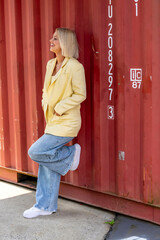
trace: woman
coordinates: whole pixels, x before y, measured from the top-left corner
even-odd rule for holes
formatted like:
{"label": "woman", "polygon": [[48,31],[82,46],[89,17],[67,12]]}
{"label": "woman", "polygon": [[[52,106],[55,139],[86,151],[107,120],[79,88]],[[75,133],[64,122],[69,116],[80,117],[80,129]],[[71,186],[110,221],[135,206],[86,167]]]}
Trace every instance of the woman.
{"label": "woman", "polygon": [[43,91],[42,102],[46,123],[45,134],[34,143],[29,149],[28,153],[32,160],[39,163],[39,168],[36,195],[36,204],[31,208],[25,211],[22,215],[26,218],[33,218],[42,215],[49,215],[57,211],[57,205],[60,181],[61,175],[65,175],[70,170],[75,171],[79,165],[81,147],[78,143],[72,146],[65,146],[66,143],[70,142],[73,138],[77,136],[81,126],[80,103],[86,99],[86,90],[84,68],[78,61],[78,46],[75,33],[69,29],[61,28],[57,28],[50,42],[50,49],[57,57],[48,61],[47,66]]}

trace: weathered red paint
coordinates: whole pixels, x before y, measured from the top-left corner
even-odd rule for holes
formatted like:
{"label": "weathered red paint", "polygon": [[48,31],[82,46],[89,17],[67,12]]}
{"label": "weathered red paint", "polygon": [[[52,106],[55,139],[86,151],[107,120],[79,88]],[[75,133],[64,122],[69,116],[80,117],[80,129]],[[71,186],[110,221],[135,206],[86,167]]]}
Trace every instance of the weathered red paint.
{"label": "weathered red paint", "polygon": [[[87,100],[82,105],[82,128],[77,138],[73,142],[78,141],[82,146],[81,162],[78,171],[70,172],[62,179],[60,194],[64,196],[119,212],[160,223],[159,211],[160,201],[160,171],[159,167],[160,151],[160,110],[159,106],[160,84],[160,30],[159,26],[160,14],[160,0],[133,1],[123,0],[116,1],[112,0],[81,0],[44,0],[0,0],[0,148],[0,163],[2,167],[0,173],[1,178],[17,182],[16,171],[37,175],[38,166],[29,159],[26,151],[32,143],[43,134],[45,124],[41,104],[41,96],[46,66],[46,62],[53,56],[49,51],[49,41],[56,27],[68,27],[76,30],[80,49],[80,60],[84,65],[86,73],[87,87]],[[132,82],[130,72],[134,68],[142,70],[142,80],[140,76],[140,70],[136,70],[139,83]],[[15,170],[14,174],[10,175],[10,170]],[[114,120],[112,113],[114,106]],[[72,194],[68,192],[72,189]]]}

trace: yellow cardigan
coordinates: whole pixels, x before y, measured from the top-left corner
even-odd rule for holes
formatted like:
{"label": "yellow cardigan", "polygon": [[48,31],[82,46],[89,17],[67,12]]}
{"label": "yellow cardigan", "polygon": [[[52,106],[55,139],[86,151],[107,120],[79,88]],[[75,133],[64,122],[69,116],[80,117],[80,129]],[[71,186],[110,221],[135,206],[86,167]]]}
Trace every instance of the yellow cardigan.
{"label": "yellow cardigan", "polygon": [[[46,123],[45,133],[52,134],[57,136],[68,137],[73,137],[77,136],[81,126],[80,103],[86,99],[86,90],[85,75],[83,65],[77,60],[73,58],[65,58],[62,64],[61,68],[56,75],[53,82],[51,84],[52,73],[56,63],[56,58],[55,58],[48,61],[47,66],[42,97],[42,105],[44,112]],[[55,115],[54,112],[55,110],[60,116]]]}

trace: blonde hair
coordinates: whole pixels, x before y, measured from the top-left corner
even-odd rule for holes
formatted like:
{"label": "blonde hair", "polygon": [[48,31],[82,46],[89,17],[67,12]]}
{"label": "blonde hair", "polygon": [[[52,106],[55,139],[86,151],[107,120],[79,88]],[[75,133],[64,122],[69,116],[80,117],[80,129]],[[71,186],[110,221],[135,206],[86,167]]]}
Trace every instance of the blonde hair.
{"label": "blonde hair", "polygon": [[69,29],[65,28],[57,28],[56,31],[58,35],[61,49],[62,49],[62,55],[66,57],[72,57],[77,59],[79,56],[78,44],[77,39],[75,32]]}

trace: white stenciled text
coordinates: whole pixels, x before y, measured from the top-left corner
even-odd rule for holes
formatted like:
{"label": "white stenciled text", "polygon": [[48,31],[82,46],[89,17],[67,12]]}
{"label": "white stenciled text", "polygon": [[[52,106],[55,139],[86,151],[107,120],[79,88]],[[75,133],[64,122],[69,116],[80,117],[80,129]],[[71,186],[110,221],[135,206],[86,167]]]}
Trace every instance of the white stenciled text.
{"label": "white stenciled text", "polygon": [[[112,103],[113,91],[113,81],[114,83],[113,74],[113,30],[112,32],[113,26],[112,22],[113,14],[113,9],[112,0],[108,0],[108,17],[109,21],[108,26],[108,39],[107,43],[108,51],[108,78],[108,85],[109,99],[110,103]],[[114,119],[114,106],[110,105],[108,107],[108,119]]]}

